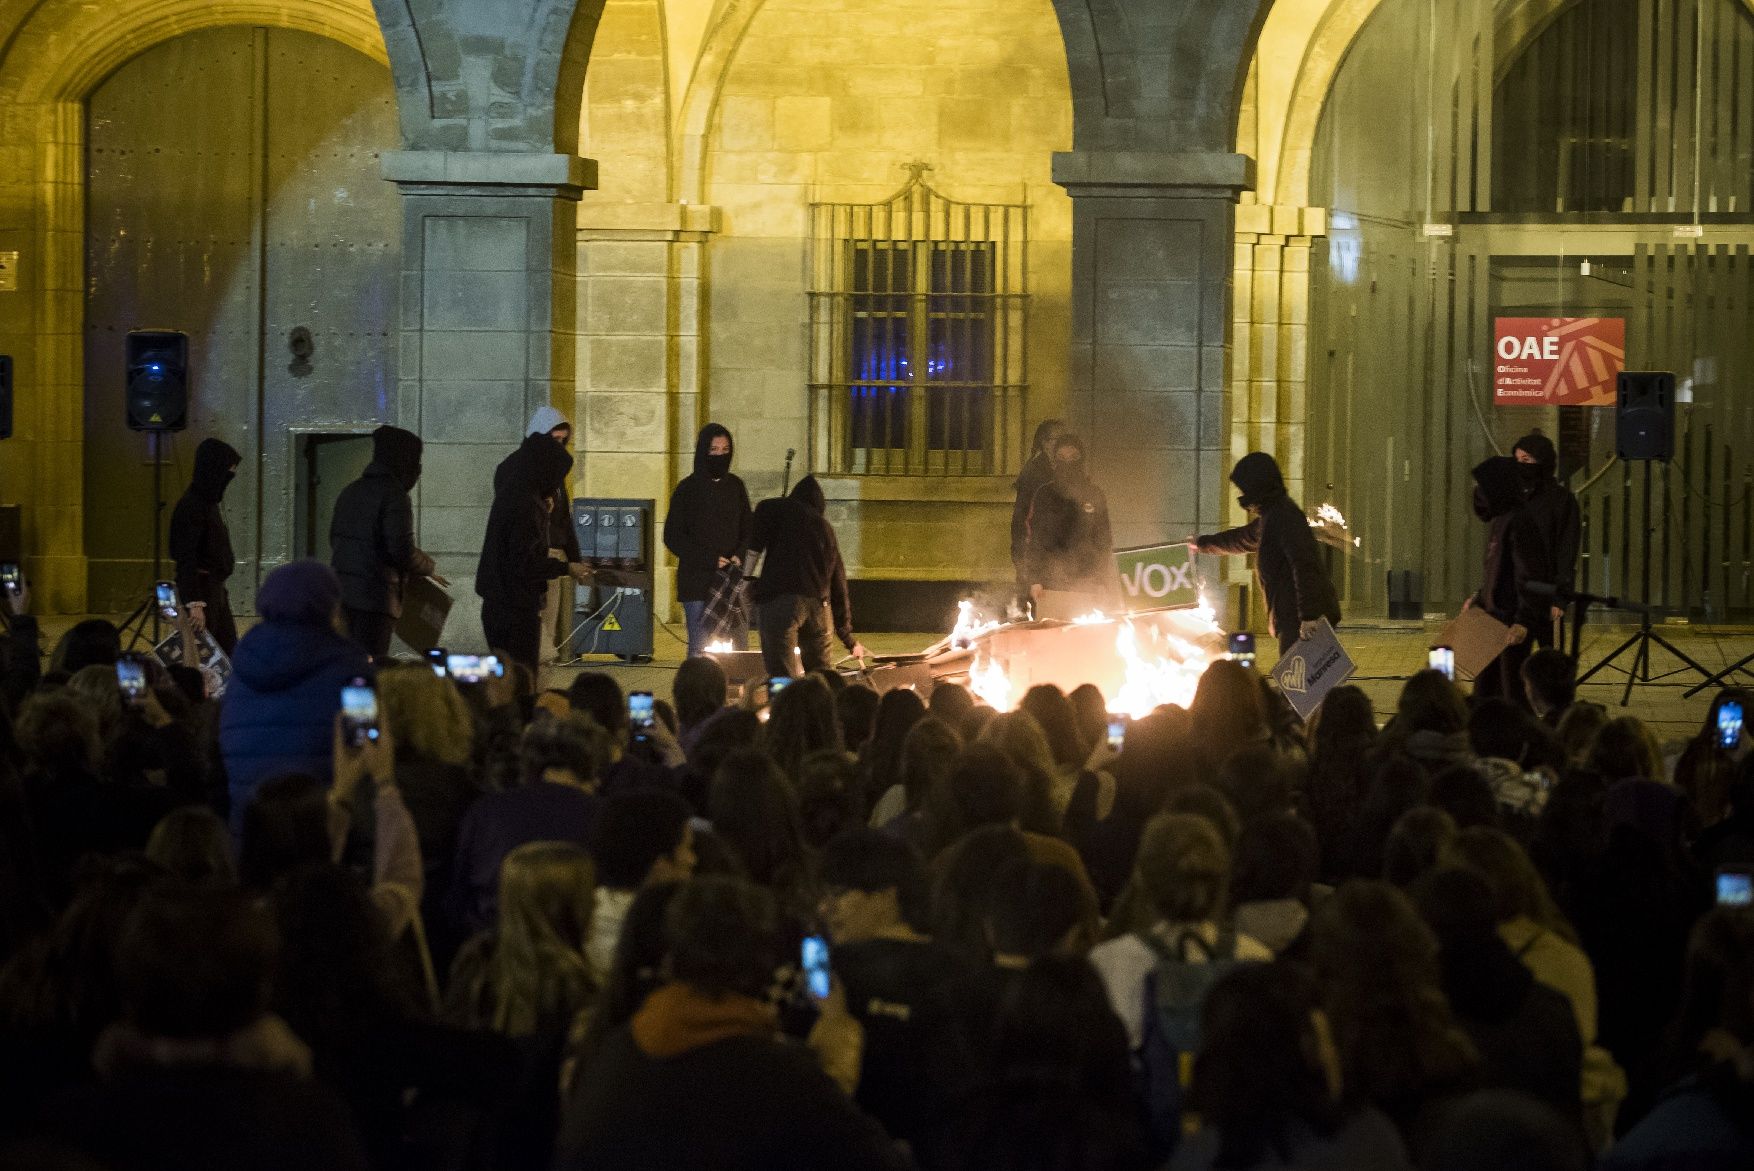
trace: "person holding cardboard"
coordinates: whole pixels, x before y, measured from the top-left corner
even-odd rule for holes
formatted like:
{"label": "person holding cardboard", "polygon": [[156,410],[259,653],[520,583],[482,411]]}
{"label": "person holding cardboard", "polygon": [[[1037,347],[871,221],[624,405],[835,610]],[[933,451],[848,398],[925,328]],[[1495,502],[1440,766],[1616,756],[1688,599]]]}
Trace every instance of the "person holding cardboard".
{"label": "person holding cardboard", "polygon": [[1472,469],[1475,486],[1472,503],[1477,516],[1488,524],[1489,532],[1484,558],[1481,588],[1463,608],[1479,607],[1509,627],[1506,649],[1475,676],[1475,697],[1500,696],[1528,710],[1528,700],[1520,679],[1520,668],[1532,650],[1530,634],[1549,621],[1549,600],[1528,592],[1528,583],[1549,583],[1555,580],[1551,549],[1525,502],[1522,477],[1516,458],[1495,455]]}

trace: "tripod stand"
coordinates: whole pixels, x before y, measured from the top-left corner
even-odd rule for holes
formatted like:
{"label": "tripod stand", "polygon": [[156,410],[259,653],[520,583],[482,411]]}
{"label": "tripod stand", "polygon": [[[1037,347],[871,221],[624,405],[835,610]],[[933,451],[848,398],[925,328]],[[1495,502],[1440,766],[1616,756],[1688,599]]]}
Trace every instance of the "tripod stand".
{"label": "tripod stand", "polygon": [[[1621,707],[1628,707],[1632,688],[1636,684],[1657,682],[1691,670],[1708,679],[1686,694],[1690,696],[1710,682],[1710,674],[1705,668],[1653,630],[1650,608],[1634,605],[1640,612],[1640,629],[1577,681],[1580,686],[1605,669],[1623,670],[1627,676]],[[1652,675],[1651,648],[1653,642],[1684,664],[1660,675]],[[1621,655],[1636,648],[1630,669],[1614,665]]]}
{"label": "tripod stand", "polygon": [[[164,430],[152,429],[145,432],[150,438],[153,487],[152,537],[152,577],[155,590],[157,581],[162,580],[162,516],[165,504],[162,487]],[[128,649],[133,649],[145,636],[146,619],[150,615],[152,628],[151,645],[156,647],[161,637],[161,616],[153,593],[149,593],[147,598],[120,624],[119,633],[133,633]]]}
{"label": "tripod stand", "polygon": [[1750,654],[1717,674],[1708,676],[1704,682],[1696,685],[1684,693],[1684,698],[1690,698],[1707,688],[1724,685],[1736,673],[1754,674],[1754,654]]}

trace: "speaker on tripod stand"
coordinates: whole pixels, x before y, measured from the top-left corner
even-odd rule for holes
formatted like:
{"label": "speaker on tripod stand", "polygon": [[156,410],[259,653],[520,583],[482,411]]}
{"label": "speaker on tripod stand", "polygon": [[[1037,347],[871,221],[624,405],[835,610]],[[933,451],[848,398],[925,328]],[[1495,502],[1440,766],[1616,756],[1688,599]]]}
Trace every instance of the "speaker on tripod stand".
{"label": "speaker on tripod stand", "polygon": [[[124,340],[125,381],[124,385],[125,423],[128,428],[149,435],[153,479],[152,548],[153,582],[163,578],[163,514],[165,505],[162,486],[164,434],[183,431],[187,425],[189,337],[183,332],[143,330],[130,332]],[[146,602],[124,623],[124,628],[151,612],[154,644],[159,636],[159,611],[149,589]]]}
{"label": "speaker on tripod stand", "polygon": [[[1623,461],[1644,463],[1643,508],[1646,522],[1643,527],[1642,554],[1645,568],[1644,597],[1634,608],[1640,613],[1640,630],[1577,680],[1580,685],[1606,669],[1623,670],[1628,675],[1621,705],[1627,707],[1634,684],[1655,682],[1691,670],[1709,681],[1712,673],[1653,630],[1649,601],[1651,546],[1654,526],[1651,522],[1651,464],[1668,462],[1673,456],[1675,428],[1676,376],[1671,372],[1626,371],[1618,375],[1616,405],[1616,454]],[[1684,665],[1660,675],[1651,674],[1651,645],[1655,643]],[[1629,650],[1635,653],[1630,669],[1617,667],[1617,660]]]}

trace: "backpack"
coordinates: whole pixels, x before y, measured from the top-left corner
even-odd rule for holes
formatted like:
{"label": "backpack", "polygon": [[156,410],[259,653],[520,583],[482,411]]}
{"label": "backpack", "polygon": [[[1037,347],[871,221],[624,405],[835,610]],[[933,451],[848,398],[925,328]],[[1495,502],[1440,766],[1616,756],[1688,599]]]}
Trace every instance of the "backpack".
{"label": "backpack", "polygon": [[1145,980],[1144,1033],[1140,1052],[1142,1087],[1153,1144],[1163,1154],[1172,1151],[1182,1135],[1186,1093],[1191,1081],[1193,1062],[1199,1048],[1201,1014],[1208,991],[1242,961],[1237,958],[1237,933],[1226,925],[1211,946],[1196,931],[1184,930],[1167,940],[1151,932],[1136,935],[1155,954],[1156,964]]}

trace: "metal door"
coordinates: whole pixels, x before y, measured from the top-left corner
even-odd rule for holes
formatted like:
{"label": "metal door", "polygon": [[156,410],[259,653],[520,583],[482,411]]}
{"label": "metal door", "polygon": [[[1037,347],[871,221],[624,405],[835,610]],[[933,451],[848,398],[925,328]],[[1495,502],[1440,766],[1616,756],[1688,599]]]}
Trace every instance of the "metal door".
{"label": "metal door", "polygon": [[191,426],[166,444],[165,515],[186,484],[195,445],[207,435],[224,439],[244,456],[225,508],[240,566],[232,582],[233,603],[247,610],[262,572],[297,555],[295,431],[350,431],[394,418],[396,300],[401,216],[398,195],[379,173],[378,153],[398,144],[393,88],[387,69],[337,42],[287,30],[233,27],[195,32],[150,49],[107,78],[88,102],[85,534],[92,610],[127,610],[150,581],[152,492],[147,440],[125,429],[122,410],[121,338],[140,327],[182,329],[191,335]]}

